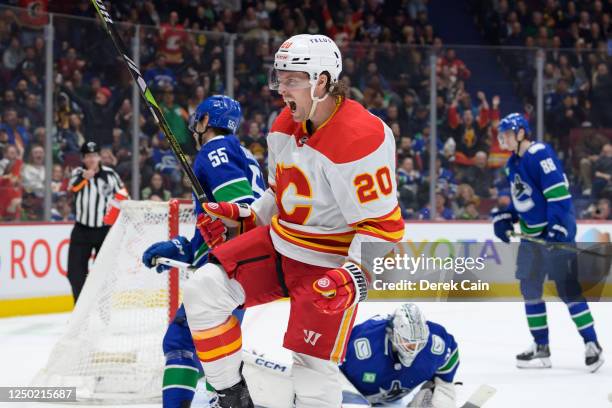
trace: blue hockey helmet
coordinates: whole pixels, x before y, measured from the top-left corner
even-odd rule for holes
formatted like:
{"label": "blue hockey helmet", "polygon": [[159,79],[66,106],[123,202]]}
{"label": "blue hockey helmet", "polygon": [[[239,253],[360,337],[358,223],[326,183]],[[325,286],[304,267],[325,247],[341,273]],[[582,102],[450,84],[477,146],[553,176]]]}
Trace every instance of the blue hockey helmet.
{"label": "blue hockey helmet", "polygon": [[525,134],[525,138],[529,138],[531,132],[528,120],[525,117],[525,116],[519,113],[512,113],[502,118],[498,125],[498,139],[501,146],[504,146],[503,135],[504,133],[510,130],[514,131],[516,135],[520,129],[524,129]]}
{"label": "blue hockey helmet", "polygon": [[511,113],[503,118],[499,123],[498,127],[498,131],[500,134],[509,130],[513,130],[514,132],[518,132],[521,128],[525,130],[526,136],[529,136],[531,132],[528,120],[522,114],[518,113]]}
{"label": "blue hockey helmet", "polygon": [[206,99],[198,105],[194,113],[190,116],[188,129],[192,132],[195,132],[196,123],[200,122],[208,114],[208,126],[226,130],[235,134],[242,119],[241,105],[237,101],[227,96],[221,95],[215,95]]}

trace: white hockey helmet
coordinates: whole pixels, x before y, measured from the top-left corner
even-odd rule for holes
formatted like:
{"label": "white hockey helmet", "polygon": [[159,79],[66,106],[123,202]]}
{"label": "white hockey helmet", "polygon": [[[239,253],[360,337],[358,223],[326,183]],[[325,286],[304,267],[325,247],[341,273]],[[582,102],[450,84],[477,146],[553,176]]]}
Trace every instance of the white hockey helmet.
{"label": "white hockey helmet", "polygon": [[342,57],[339,49],[332,39],[324,35],[299,34],[290,38],[281,45],[275,55],[274,64],[269,76],[269,87],[273,90],[278,90],[280,85],[277,72],[282,71],[304,72],[308,74],[309,80],[301,85],[295,82],[288,84],[301,89],[310,87],[313,104],[309,115],[309,119],[315,111],[317,103],[325,99],[327,94],[320,98],[314,96],[315,88],[318,79],[323,72],[328,72],[330,79],[330,90],[337,84],[342,68]]}
{"label": "white hockey helmet", "polygon": [[410,366],[420,351],[424,349],[429,339],[429,327],[427,326],[425,317],[418,307],[413,303],[407,303],[395,310],[392,320],[392,332],[391,341],[395,349],[398,353],[399,359],[404,366]]}

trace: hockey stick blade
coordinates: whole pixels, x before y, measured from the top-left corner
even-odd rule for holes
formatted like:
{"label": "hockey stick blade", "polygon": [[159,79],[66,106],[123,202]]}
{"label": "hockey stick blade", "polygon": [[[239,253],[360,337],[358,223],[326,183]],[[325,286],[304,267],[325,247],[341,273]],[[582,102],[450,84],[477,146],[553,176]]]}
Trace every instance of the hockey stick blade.
{"label": "hockey stick blade", "polygon": [[463,404],[460,408],[480,408],[495,394],[497,390],[493,387],[487,384],[483,384],[469,397],[468,401]]}
{"label": "hockey stick blade", "polygon": [[127,50],[115,27],[115,23],[106,8],[102,0],[91,0],[92,3],[103,25],[110,37],[115,47],[116,51],[120,54],[132,77],[140,89],[140,93],[160,128],[169,142],[172,149],[180,164],[190,181],[194,193],[201,205],[206,201],[206,196],[202,187],[194,173],[189,162],[178,141],[172,131],[159,106],[147,85],[139,69],[133,61],[127,54]]}

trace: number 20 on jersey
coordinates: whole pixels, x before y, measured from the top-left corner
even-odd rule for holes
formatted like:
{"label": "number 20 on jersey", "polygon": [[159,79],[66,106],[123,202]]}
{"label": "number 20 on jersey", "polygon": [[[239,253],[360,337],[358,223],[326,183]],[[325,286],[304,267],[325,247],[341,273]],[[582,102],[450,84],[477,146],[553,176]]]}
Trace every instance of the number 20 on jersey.
{"label": "number 20 on jersey", "polygon": [[355,176],[353,183],[356,188],[356,192],[359,202],[363,204],[379,199],[380,195],[388,195],[392,193],[393,189],[391,175],[389,168],[385,166],[378,169],[374,174],[370,173],[362,173]]}

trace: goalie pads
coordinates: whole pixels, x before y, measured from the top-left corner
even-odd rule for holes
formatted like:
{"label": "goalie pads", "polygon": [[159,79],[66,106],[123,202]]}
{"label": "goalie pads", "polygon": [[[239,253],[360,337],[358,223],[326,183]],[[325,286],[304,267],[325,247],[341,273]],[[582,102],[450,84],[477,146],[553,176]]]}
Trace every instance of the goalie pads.
{"label": "goalie pads", "polygon": [[411,402],[409,403],[408,408],[456,408],[456,397],[454,384],[449,382],[444,381],[438,377],[434,377],[434,381],[427,381],[415,395]]}

